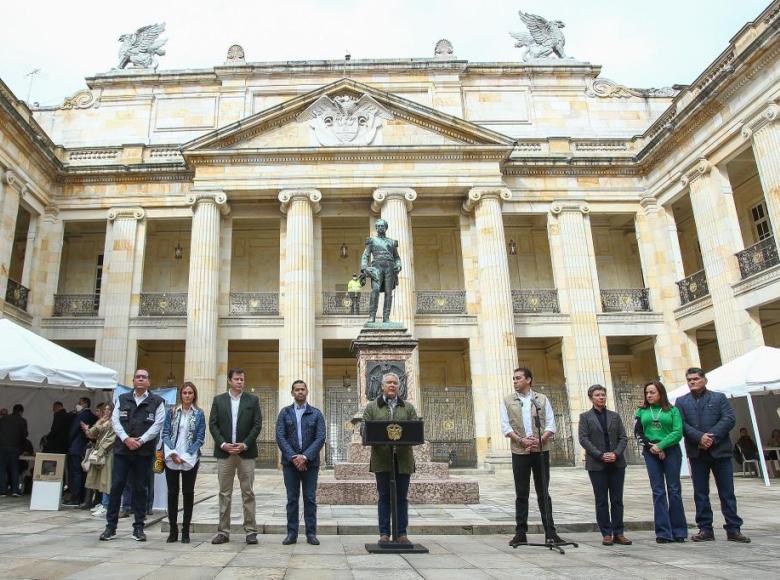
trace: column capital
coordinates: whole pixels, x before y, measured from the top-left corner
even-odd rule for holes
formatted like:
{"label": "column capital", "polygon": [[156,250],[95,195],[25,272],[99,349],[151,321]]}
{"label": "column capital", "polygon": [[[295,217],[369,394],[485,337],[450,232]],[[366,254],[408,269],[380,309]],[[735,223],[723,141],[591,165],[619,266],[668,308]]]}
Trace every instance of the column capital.
{"label": "column capital", "polygon": [[654,214],[658,212],[659,206],[657,199],[651,195],[644,195],[640,197],[639,203],[641,208],[640,213],[644,215],[650,215]]}
{"label": "column capital", "polygon": [[23,182],[19,175],[11,169],[6,169],[2,175],[3,181],[8,185],[15,189],[20,197],[23,197],[30,188],[30,184],[26,182]]}
{"label": "column capital", "polygon": [[121,219],[143,220],[145,216],[145,210],[140,207],[116,207],[110,209],[107,215],[107,219],[112,222]]}
{"label": "column capital", "polygon": [[585,201],[579,200],[559,200],[552,203],[549,210],[551,214],[557,216],[563,213],[572,212],[578,212],[584,215],[588,215],[590,212],[590,206]]}
{"label": "column capital", "polygon": [[392,199],[401,199],[405,204],[407,211],[412,211],[413,203],[417,198],[417,194],[414,189],[401,187],[385,187],[383,188],[377,188],[372,195],[373,201],[370,209],[375,213],[380,213],[381,207],[385,201]]}
{"label": "column capital", "polygon": [[59,209],[55,206],[49,205],[44,207],[43,213],[41,219],[46,222],[53,223],[59,220]]}
{"label": "column capital", "polygon": [[467,197],[462,206],[463,213],[471,213],[478,204],[484,199],[496,199],[500,202],[511,200],[511,192],[508,188],[501,186],[481,186],[471,188],[468,193]]}
{"label": "column capital", "polygon": [[319,203],[322,199],[322,195],[320,191],[316,189],[287,189],[279,191],[278,198],[281,204],[280,210],[285,215],[294,200],[299,199],[306,201],[312,205],[313,213],[318,214],[321,208]]}
{"label": "column capital", "polygon": [[772,102],[759,113],[742,124],[741,134],[744,139],[751,139],[754,135],[757,132],[766,126],[771,124],[780,118],[780,106],[774,102]]}
{"label": "column capital", "polygon": [[680,181],[683,187],[687,187],[692,182],[709,172],[713,167],[711,163],[705,158],[700,158],[695,164],[683,172]]}
{"label": "column capital", "polygon": [[213,204],[216,205],[222,215],[225,216],[229,214],[231,210],[230,206],[227,203],[227,197],[225,193],[221,191],[197,191],[188,194],[186,200],[188,205],[194,206],[195,209],[201,203]]}

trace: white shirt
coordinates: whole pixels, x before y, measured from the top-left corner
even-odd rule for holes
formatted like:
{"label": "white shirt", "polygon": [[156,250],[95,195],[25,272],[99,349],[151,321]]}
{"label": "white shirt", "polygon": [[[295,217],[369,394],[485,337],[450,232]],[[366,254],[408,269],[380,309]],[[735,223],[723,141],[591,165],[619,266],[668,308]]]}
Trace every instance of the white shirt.
{"label": "white shirt", "polygon": [[297,436],[299,445],[302,449],[302,439],[301,422],[302,416],[305,412],[307,407],[307,403],[305,403],[301,406],[294,402],[294,410],[296,418],[297,426]]}
{"label": "white shirt", "polygon": [[[166,444],[164,448],[166,466],[170,469],[175,470],[187,471],[193,468],[197,461],[197,456],[193,457],[188,453],[187,444],[187,437],[184,431],[188,428],[188,421],[193,411],[192,407],[187,411],[181,408],[176,445],[174,449],[169,448]],[[179,464],[175,463],[171,458],[174,453],[185,462]]]}
{"label": "white shirt", "polygon": [[232,430],[232,437],[231,442],[235,444],[238,441],[236,440],[237,434],[237,419],[240,402],[242,394],[241,392],[237,398],[233,396],[232,392],[228,391],[229,396],[231,401],[231,408]]}
{"label": "white shirt", "polygon": [[[156,410],[154,422],[150,428],[138,438],[143,444],[153,440],[158,436],[162,429],[165,418],[165,406],[162,402]],[[119,421],[119,404],[115,404],[112,414],[112,425],[116,434],[123,442],[129,437]],[[137,396],[134,389],[132,393],[136,404],[139,405],[150,395],[147,389],[141,397]]]}
{"label": "white shirt", "polygon": [[[534,404],[534,399],[537,395],[530,389],[528,393],[524,395],[515,391],[516,398],[521,401],[521,411],[523,420],[523,424],[527,437],[536,434],[535,427],[531,414],[531,410]],[[545,421],[544,430],[555,434],[556,428],[554,414],[549,398],[547,398],[545,408]],[[510,424],[506,405],[503,400],[500,404],[500,412],[502,432],[505,436],[514,431]]]}

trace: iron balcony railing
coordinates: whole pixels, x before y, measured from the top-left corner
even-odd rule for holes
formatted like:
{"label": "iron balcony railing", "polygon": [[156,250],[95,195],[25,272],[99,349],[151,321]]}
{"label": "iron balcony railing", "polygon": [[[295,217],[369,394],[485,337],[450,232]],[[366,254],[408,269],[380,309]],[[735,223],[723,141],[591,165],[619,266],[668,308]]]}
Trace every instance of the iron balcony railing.
{"label": "iron balcony railing", "polygon": [[769,236],[755,244],[737,253],[736,256],[739,264],[742,280],[750,276],[765,270],[780,263],[780,259],[775,241],[773,236]]}
{"label": "iron balcony railing", "polygon": [[235,316],[277,316],[279,313],[279,297],[278,293],[270,293],[248,292],[244,293],[230,292],[229,313]]}
{"label": "iron balcony railing", "polygon": [[603,312],[647,312],[651,311],[649,296],[649,290],[645,288],[639,288],[637,289],[604,289],[600,291]]}
{"label": "iron balcony railing", "polygon": [[5,300],[9,303],[18,308],[26,311],[28,302],[29,290],[28,288],[9,278],[7,284],[7,288]]}
{"label": "iron balcony railing", "polygon": [[72,316],[97,316],[99,308],[100,298],[99,294],[55,294],[54,299],[54,316],[63,316],[67,317]]}
{"label": "iron balcony railing", "polygon": [[704,269],[697,272],[677,282],[680,296],[681,305],[684,305],[692,301],[696,300],[709,294],[707,280]]}
{"label": "iron balcony railing", "polygon": [[557,289],[529,289],[527,290],[512,290],[512,296],[513,312],[516,314],[531,313],[560,313]]}
{"label": "iron balcony railing", "polygon": [[186,316],[187,312],[187,293],[141,293],[140,297],[139,316]]}
{"label": "iron balcony railing", "polygon": [[417,303],[416,314],[466,314],[466,290],[445,291],[441,291],[416,291],[416,298]]}
{"label": "iron balcony railing", "polygon": [[343,291],[341,292],[323,292],[322,296],[323,308],[323,314],[328,315],[368,315],[370,296],[370,292],[351,293]]}

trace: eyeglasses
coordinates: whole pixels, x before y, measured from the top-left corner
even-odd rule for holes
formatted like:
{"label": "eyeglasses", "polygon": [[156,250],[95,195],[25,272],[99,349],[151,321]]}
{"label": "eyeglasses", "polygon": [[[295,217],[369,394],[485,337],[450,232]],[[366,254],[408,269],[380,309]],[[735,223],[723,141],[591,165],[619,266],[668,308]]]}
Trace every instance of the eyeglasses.
{"label": "eyeglasses", "polygon": [[139,379],[147,379],[150,377],[147,375],[141,375],[138,374],[134,375],[134,378]]}

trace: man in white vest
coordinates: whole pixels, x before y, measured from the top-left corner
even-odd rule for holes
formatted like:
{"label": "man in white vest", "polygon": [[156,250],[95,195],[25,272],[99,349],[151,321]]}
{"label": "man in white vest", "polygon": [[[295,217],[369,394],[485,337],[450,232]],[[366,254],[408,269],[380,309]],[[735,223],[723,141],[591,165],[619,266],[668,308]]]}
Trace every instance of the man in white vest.
{"label": "man in white vest", "polygon": [[[512,547],[527,543],[530,477],[533,472],[534,485],[543,526],[545,531],[545,541],[551,543],[564,542],[556,533],[548,490],[549,478],[549,445],[556,431],[553,409],[547,397],[532,390],[533,375],[530,369],[521,367],[514,370],[513,375],[514,392],[505,397],[500,407],[502,431],[510,441],[516,497],[516,534],[509,543]],[[535,417],[539,418],[542,432],[539,438]]]}

